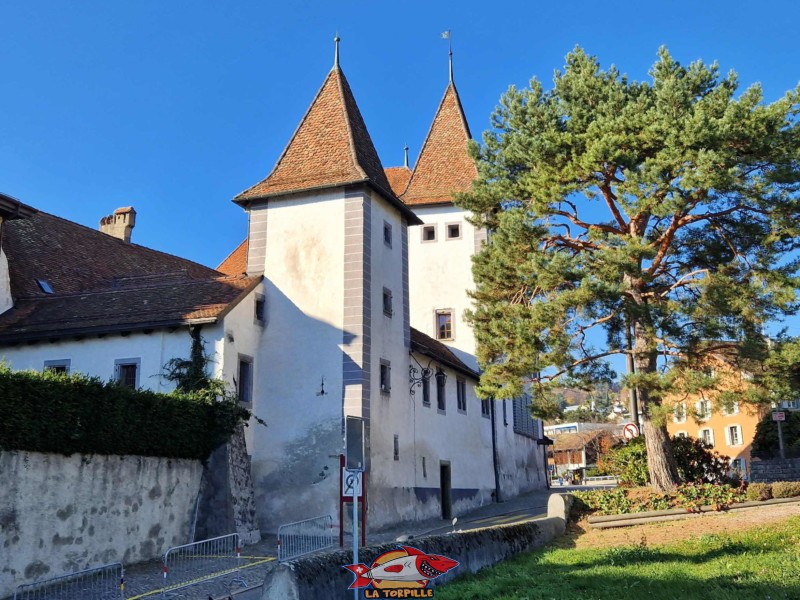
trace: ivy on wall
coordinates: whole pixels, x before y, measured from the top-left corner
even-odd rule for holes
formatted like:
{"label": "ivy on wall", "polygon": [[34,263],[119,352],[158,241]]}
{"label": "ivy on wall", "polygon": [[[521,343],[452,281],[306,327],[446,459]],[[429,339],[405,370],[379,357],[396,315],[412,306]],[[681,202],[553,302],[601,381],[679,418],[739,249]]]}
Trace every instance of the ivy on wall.
{"label": "ivy on wall", "polygon": [[68,376],[49,372],[12,372],[0,364],[0,449],[34,451],[69,455],[74,453],[155,456],[175,458],[206,459],[213,449],[228,440],[239,422],[248,420],[251,414],[232,398],[207,390],[164,394],[145,390],[132,390],[114,383],[78,374]]}

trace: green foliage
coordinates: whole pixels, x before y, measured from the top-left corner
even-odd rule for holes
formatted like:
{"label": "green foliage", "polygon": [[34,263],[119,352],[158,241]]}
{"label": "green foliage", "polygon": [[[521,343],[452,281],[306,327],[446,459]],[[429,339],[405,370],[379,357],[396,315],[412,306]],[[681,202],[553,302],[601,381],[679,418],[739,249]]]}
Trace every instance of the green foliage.
{"label": "green foliage", "polygon": [[14,372],[0,366],[0,447],[4,450],[26,450],[70,455],[74,453],[136,455],[205,459],[213,449],[227,440],[240,422],[249,418],[249,412],[239,406],[235,399],[224,397],[220,399],[213,390],[185,393],[162,394],[144,390],[132,390],[111,382],[107,383],[78,374],[67,376],[53,373]]}
{"label": "green foliage", "polygon": [[[795,252],[800,246],[800,124],[800,86],[772,104],[764,104],[759,85],[739,92],[736,74],[721,75],[716,64],[679,64],[662,48],[646,82],[631,81],[614,67],[603,71],[597,59],[578,48],[567,56],[564,70],[556,72],[550,91],[534,78],[527,89],[510,88],[502,97],[481,145],[470,145],[479,175],[470,193],[458,195],[457,204],[473,213],[473,222],[492,231],[492,241],[474,258],[475,309],[467,314],[474,327],[483,374],[478,391],[481,397],[514,398],[529,386],[536,400],[566,379],[587,384],[610,379],[607,356],[626,354],[625,331],[631,325],[636,372],[622,383],[637,390],[644,417],[663,427],[654,409],[675,383],[669,369],[661,373],[659,362],[687,371],[703,369],[706,356],[734,350],[741,360],[764,361],[768,349],[761,333],[765,321],[795,312],[799,264]],[[675,482],[667,442],[660,461],[652,462],[657,485],[665,489]],[[605,331],[605,345],[592,344],[588,332]]]}
{"label": "green foliage", "polygon": [[763,501],[771,499],[773,497],[772,490],[772,484],[768,483],[751,483],[747,486],[746,495],[747,500],[754,501]]}
{"label": "green foliage", "polygon": [[621,443],[598,459],[598,468],[608,474],[617,476],[619,481],[622,485],[635,486],[642,486],[647,484],[649,479],[647,464],[647,456],[644,439],[641,435],[627,443]]}
{"label": "green foliage", "polygon": [[723,510],[735,503],[743,502],[746,498],[743,486],[734,487],[726,484],[701,484],[681,484],[673,492],[661,493],[649,488],[618,488],[607,490],[593,490],[576,492],[572,494],[580,501],[576,509],[579,512],[602,515],[626,514],[678,508],[696,512],[701,506],[710,506],[717,510]]}
{"label": "green foliage", "polygon": [[[757,425],[751,450],[753,455],[763,459],[774,458],[779,456],[778,422],[772,421],[771,411],[767,413]],[[800,411],[784,411],[786,419],[782,425],[785,453],[787,457],[800,457]]]}
{"label": "green foliage", "polygon": [[648,545],[645,538],[636,544],[623,546],[575,548],[561,540],[533,552],[523,554],[473,574],[462,574],[453,581],[436,588],[436,599],[441,600],[551,600],[562,600],[583,598],[595,600],[674,600],[678,599],[731,600],[797,599],[800,595],[800,571],[797,567],[797,558],[800,551],[800,518],[795,517],[776,524],[740,532],[727,532],[659,545]]}
{"label": "green foliage", "polygon": [[[729,469],[729,458],[720,454],[700,440],[689,437],[684,438],[672,437],[673,453],[680,479],[684,482],[694,482],[715,483],[727,481]],[[649,484],[649,475],[647,465],[647,454],[644,437],[640,436],[626,443],[621,443],[604,455],[598,461],[598,468],[611,475],[616,475],[622,485],[643,486]]]}
{"label": "green foliage", "polygon": [[773,498],[791,498],[800,496],[800,482],[776,482],[772,484],[772,494]]}

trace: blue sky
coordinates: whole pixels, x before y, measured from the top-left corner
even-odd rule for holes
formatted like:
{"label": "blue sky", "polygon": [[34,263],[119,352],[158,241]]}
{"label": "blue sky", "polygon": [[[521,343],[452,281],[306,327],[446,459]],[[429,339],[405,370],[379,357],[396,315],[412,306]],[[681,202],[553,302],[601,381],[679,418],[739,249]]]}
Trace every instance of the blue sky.
{"label": "blue sky", "polygon": [[502,92],[512,83],[523,87],[533,75],[547,82],[576,43],[636,79],[644,79],[661,43],[681,62],[718,60],[723,71],[736,69],[744,86],[760,80],[770,102],[800,81],[800,51],[796,30],[800,9],[795,3],[693,2],[453,2],[258,2],[158,1],[116,2],[89,0],[81,2],[0,0],[0,83],[0,190],[44,210],[91,227],[118,206],[134,205],[139,214],[133,241],[215,266],[245,237],[246,217],[230,199],[268,173],[331,66],[335,31],[342,37],[341,61],[385,167],[402,163],[402,145],[408,143],[414,161],[447,82],[447,43],[439,37],[443,30],[453,30],[456,80],[474,135],[482,133]]}

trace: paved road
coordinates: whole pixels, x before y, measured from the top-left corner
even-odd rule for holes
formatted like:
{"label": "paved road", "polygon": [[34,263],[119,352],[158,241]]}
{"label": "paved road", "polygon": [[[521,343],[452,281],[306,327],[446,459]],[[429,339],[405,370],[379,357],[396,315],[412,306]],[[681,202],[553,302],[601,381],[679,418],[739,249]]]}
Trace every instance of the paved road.
{"label": "paved road", "polygon": [[[459,516],[455,529],[465,531],[492,526],[512,524],[546,516],[547,501],[551,493],[566,492],[587,489],[596,489],[601,486],[576,486],[564,485],[548,490],[538,490],[503,502],[486,505]],[[410,540],[428,535],[445,533],[453,530],[452,524],[445,520],[437,518],[423,521],[411,522],[387,529],[368,533],[368,545]],[[159,598],[157,594],[147,594],[161,587],[162,579],[159,562],[152,561],[126,568],[126,597],[139,596],[148,600]],[[207,600],[210,592],[215,599],[228,597],[220,594],[230,582],[223,579],[212,584],[201,584],[182,590],[182,600]],[[256,557],[275,556],[275,535],[266,534],[260,543],[244,548],[246,555]],[[268,562],[248,571],[248,581],[252,584],[256,580],[261,581],[276,563]],[[238,600],[247,600],[258,597],[254,591],[249,594],[233,595]],[[345,547],[350,548],[349,536],[346,536]]]}

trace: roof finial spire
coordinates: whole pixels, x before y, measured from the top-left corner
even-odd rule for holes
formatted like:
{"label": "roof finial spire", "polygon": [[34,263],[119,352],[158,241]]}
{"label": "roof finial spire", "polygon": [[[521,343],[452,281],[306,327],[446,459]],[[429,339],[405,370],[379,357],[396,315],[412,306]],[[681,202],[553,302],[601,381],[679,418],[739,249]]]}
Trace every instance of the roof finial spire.
{"label": "roof finial spire", "polygon": [[407,144],[405,144],[404,149],[404,166],[405,168],[409,168],[409,148]]}
{"label": "roof finial spire", "polygon": [[449,50],[449,82],[453,84],[453,56],[451,34],[451,30],[448,30],[442,33],[442,38],[448,40]]}
{"label": "roof finial spire", "polygon": [[334,69],[339,69],[339,48],[340,38],[337,31],[334,38],[335,48],[334,65]]}

